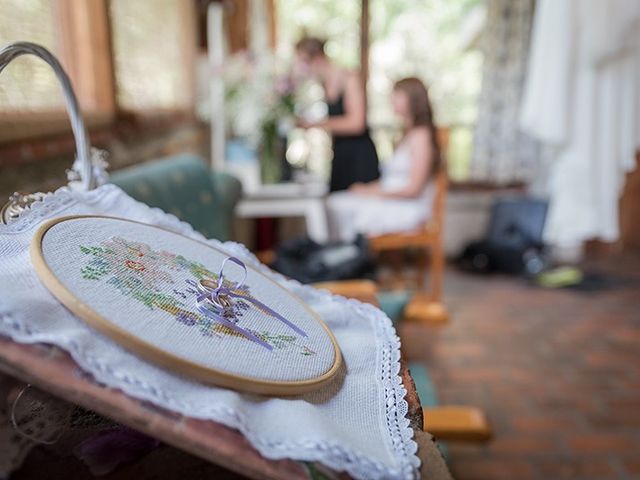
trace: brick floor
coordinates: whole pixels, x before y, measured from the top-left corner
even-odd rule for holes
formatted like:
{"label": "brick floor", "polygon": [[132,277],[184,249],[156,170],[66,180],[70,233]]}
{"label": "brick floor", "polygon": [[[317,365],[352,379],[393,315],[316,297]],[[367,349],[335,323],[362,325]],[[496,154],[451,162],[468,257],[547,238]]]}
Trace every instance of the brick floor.
{"label": "brick floor", "polygon": [[595,263],[591,267],[631,281],[614,289],[590,293],[565,290],[551,291],[531,287],[522,281],[507,277],[478,277],[448,270],[445,290],[452,321],[438,332],[407,324],[400,327],[407,357],[426,361],[434,378],[441,403],[475,405],[483,408],[492,421],[496,438],[486,446],[448,444],[451,471],[458,480],[487,479],[640,479],[640,255]]}

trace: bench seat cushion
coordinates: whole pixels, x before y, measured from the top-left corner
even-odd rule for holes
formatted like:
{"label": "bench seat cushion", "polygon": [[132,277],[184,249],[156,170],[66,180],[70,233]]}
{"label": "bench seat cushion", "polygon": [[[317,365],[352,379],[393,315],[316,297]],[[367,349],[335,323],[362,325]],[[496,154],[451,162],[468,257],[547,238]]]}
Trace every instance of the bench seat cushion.
{"label": "bench seat cushion", "polygon": [[117,185],[134,198],[150,206],[159,208],[188,223],[208,238],[214,238],[223,241],[230,239],[230,224],[234,208],[240,196],[240,184],[236,179],[227,174],[217,172],[211,173],[202,159],[192,154],[182,154],[119,170],[111,175],[110,181]]}

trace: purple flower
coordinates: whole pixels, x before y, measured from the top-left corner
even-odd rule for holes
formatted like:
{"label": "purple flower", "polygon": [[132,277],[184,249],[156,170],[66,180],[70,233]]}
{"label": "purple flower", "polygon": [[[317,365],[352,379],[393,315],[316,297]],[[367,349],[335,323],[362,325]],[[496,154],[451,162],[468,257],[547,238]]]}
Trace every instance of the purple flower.
{"label": "purple flower", "polygon": [[275,90],[278,95],[282,97],[289,94],[293,92],[295,88],[292,78],[289,76],[283,76],[276,79],[275,86]]}
{"label": "purple flower", "polygon": [[181,311],[176,316],[176,320],[188,326],[192,326],[196,324],[198,320],[197,316],[194,314],[189,312]]}

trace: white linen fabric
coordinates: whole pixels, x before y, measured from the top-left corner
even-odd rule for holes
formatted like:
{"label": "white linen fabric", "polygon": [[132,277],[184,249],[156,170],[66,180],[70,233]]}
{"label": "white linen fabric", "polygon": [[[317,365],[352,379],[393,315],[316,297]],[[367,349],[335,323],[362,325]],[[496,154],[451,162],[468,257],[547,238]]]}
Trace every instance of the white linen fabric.
{"label": "white linen fabric", "polygon": [[[0,225],[0,333],[22,343],[44,342],[56,345],[69,352],[78,365],[108,387],[118,388],[127,394],[188,416],[213,420],[239,430],[257,450],[267,458],[318,461],[338,471],[346,471],[355,478],[370,479],[416,478],[420,461],[416,455],[417,448],[407,417],[406,392],[399,377],[400,344],[389,319],[377,308],[330,294],[279,276],[260,264],[242,245],[205,239],[187,224],[168,214],[135,201],[114,185],[107,185],[86,193],[62,188],[41,203],[37,203],[17,221],[9,225]],[[172,374],[133,355],[88,326],[62,306],[43,285],[35,274],[28,251],[35,230],[47,219],[76,214],[92,214],[116,216],[160,226],[222,249],[239,258],[301,297],[331,328],[341,348],[345,371],[340,380],[316,392],[293,397],[267,398],[204,385]]]}
{"label": "white linen fabric", "polygon": [[[348,242],[354,240],[358,234],[375,235],[405,231],[417,228],[425,223],[431,216],[435,192],[435,183],[430,180],[418,197],[409,199],[388,198],[358,195],[348,191],[335,192],[327,197],[327,211],[329,223],[330,236],[332,240]],[[397,191],[406,187],[410,180],[412,161],[408,143],[404,141],[398,146],[393,155],[382,167],[380,180],[381,190],[388,192]]]}
{"label": "white linen fabric", "polygon": [[619,237],[618,214],[618,199],[624,184],[624,174],[635,167],[635,151],[640,148],[640,3],[636,0],[539,0],[536,5],[528,74],[520,119],[521,128],[547,145],[550,207],[545,232],[546,241],[561,248],[576,249],[584,240],[595,238],[613,242]]}

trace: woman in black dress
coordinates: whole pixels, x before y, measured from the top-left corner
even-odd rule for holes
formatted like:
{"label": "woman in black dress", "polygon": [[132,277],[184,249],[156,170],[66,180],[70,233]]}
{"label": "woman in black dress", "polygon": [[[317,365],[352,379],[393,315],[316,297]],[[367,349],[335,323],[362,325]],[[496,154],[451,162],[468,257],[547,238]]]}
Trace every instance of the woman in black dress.
{"label": "woman in black dress", "polygon": [[330,191],[345,190],[355,183],[366,183],[375,180],[379,177],[378,157],[366,123],[365,93],[359,76],[331,62],[324,53],[324,41],[311,37],[305,37],[296,44],[296,52],[300,65],[312,75],[318,78],[323,85],[328,106],[328,118],[322,122],[312,123],[300,121],[300,125],[305,128],[320,127],[328,131],[332,135],[334,153],[331,170]]}

